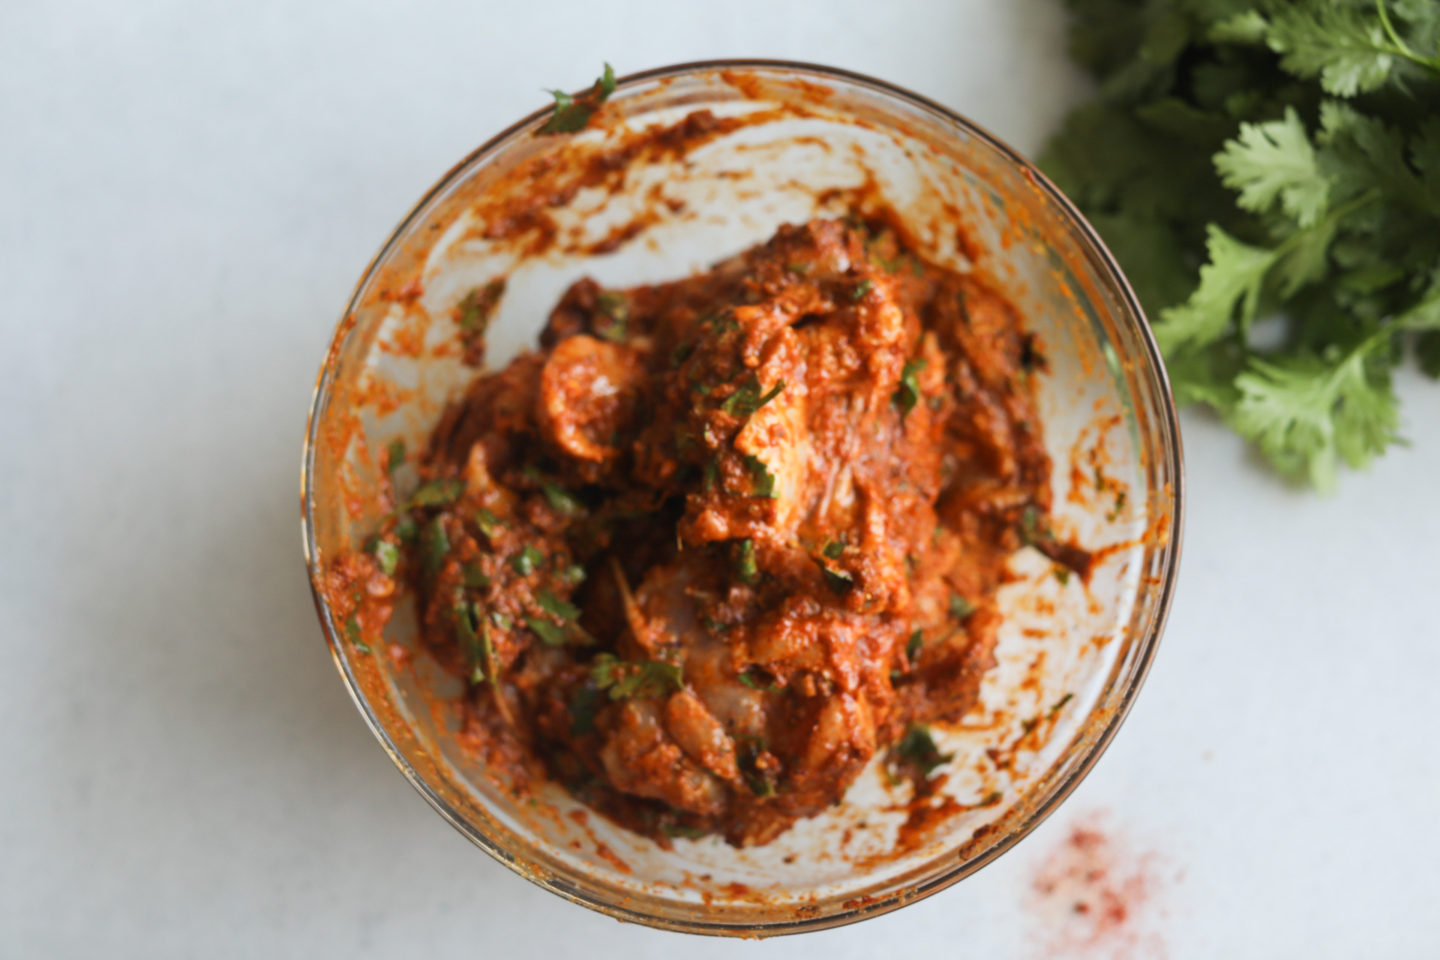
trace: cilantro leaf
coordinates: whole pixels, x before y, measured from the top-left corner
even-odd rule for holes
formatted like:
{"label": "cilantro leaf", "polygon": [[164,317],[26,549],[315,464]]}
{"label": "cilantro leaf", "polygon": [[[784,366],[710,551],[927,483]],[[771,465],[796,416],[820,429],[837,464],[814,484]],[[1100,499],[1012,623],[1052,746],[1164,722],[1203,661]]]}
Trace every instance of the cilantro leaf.
{"label": "cilantro leaf", "polygon": [[369,552],[373,555],[382,573],[387,576],[393,576],[398,566],[400,559],[400,551],[396,544],[388,540],[377,537],[371,541],[368,547]]}
{"label": "cilantro leaf", "polygon": [[372,650],[364,640],[361,626],[356,616],[352,615],[345,620],[344,627],[344,634],[347,641],[357,650],[364,653],[371,654]]}
{"label": "cilantro leaf", "polygon": [[443,478],[430,481],[417,488],[408,501],[409,507],[436,507],[449,505],[460,497],[466,486],[461,478]]}
{"label": "cilantro leaf", "polygon": [[572,494],[557,483],[542,474],[534,466],[527,466],[523,472],[526,477],[539,485],[542,493],[550,507],[564,516],[573,517],[584,512],[584,507]]}
{"label": "cilantro leaf", "polygon": [[1334,487],[1337,461],[1342,459],[1355,468],[1364,465],[1398,438],[1398,408],[1387,369],[1371,360],[1376,345],[1387,341],[1376,339],[1365,342],[1335,363],[1313,355],[1286,356],[1273,361],[1253,357],[1245,371],[1235,379],[1240,396],[1230,420],[1239,433],[1253,440],[1282,474],[1306,478],[1319,489],[1328,490]]}
{"label": "cilantro leaf", "polygon": [[659,661],[624,661],[609,653],[600,653],[592,664],[591,677],[597,687],[608,692],[611,700],[661,697],[684,689],[683,669],[680,665]]}
{"label": "cilantro leaf", "polygon": [[1220,227],[1213,224],[1207,229],[1209,260],[1200,270],[1200,283],[1186,302],[1161,312],[1161,321],[1155,325],[1155,337],[1167,353],[1188,346],[1204,346],[1217,340],[1229,330],[1238,310],[1241,327],[1247,329],[1255,316],[1266,275],[1276,260],[1276,252],[1240,242]]}
{"label": "cilantro leaf", "polygon": [[536,595],[536,601],[541,608],[563,622],[577,620],[581,614],[580,609],[572,604],[558,597],[548,590],[539,590]]}
{"label": "cilantro leaf", "polygon": [[736,568],[736,575],[741,582],[748,585],[757,583],[759,576],[755,546],[753,540],[747,538],[740,541],[737,549]]}
{"label": "cilantro leaf", "polygon": [[952,759],[954,755],[942,753],[935,743],[928,727],[920,724],[912,724],[898,743],[891,747],[888,759],[893,767],[908,767],[924,778],[929,778],[935,769]]}
{"label": "cilantro leaf", "polygon": [[744,382],[721,404],[720,408],[723,412],[731,414],[742,420],[746,420],[780,394],[785,389],[785,380],[780,380],[767,392],[762,393],[758,378],[753,374]]}
{"label": "cilantro leaf", "polygon": [[614,343],[624,343],[628,337],[628,325],[630,314],[629,301],[623,293],[608,290],[600,293],[597,298],[597,304],[602,314],[608,321],[607,325],[597,331],[602,338]]}
{"label": "cilantro leaf", "polygon": [[511,558],[511,566],[519,576],[528,576],[545,563],[545,556],[541,551],[530,545],[525,545],[520,552]]}
{"label": "cilantro leaf", "polygon": [[906,658],[907,662],[913,666],[917,663],[923,647],[923,630],[917,629],[912,633],[907,642],[905,650]]}
{"label": "cilantro leaf", "polygon": [[918,403],[921,395],[917,375],[926,367],[926,360],[922,357],[917,357],[909,360],[903,366],[899,385],[892,396],[892,401],[900,409],[902,421]]}
{"label": "cilantro leaf", "polygon": [[776,478],[769,470],[765,462],[755,455],[744,454],[741,458],[751,472],[753,484],[753,496],[759,498],[775,499],[779,496],[775,491]]}
{"label": "cilantro leaf", "polygon": [[594,112],[616,89],[616,81],[613,69],[609,63],[605,63],[603,73],[588,90],[575,97],[557,89],[550,91],[554,99],[554,112],[538,132],[543,135],[574,133],[585,128]]}
{"label": "cilantro leaf", "polygon": [[1329,183],[1319,169],[1316,155],[1303,124],[1295,111],[1288,107],[1282,120],[1256,124],[1242,124],[1237,138],[1229,141],[1214,160],[1223,184],[1239,191],[1239,204],[1246,209],[1261,213],[1278,204],[1302,226],[1309,226],[1323,213],[1328,201]]}
{"label": "cilantro leaf", "polygon": [[506,289],[507,281],[504,276],[490,280],[484,286],[470,290],[458,304],[456,320],[462,332],[477,337],[483,337]]}
{"label": "cilantro leaf", "polygon": [[1279,54],[1282,68],[1301,78],[1318,77],[1325,92],[1346,97],[1378,89],[1386,82],[1395,63],[1395,52],[1377,18],[1362,10],[1346,4],[1325,2],[1285,4],[1276,14],[1267,33],[1269,47]]}

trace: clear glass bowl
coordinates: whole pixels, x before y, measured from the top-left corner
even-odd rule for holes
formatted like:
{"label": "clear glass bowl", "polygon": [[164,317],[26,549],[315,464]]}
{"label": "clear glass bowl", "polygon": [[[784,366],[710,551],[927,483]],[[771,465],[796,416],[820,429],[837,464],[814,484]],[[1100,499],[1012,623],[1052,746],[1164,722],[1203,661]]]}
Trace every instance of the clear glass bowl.
{"label": "clear glass bowl", "polygon": [[[400,224],[360,280],[318,379],[304,446],[302,505],[305,553],[321,623],[339,671],[372,731],[413,786],[467,838],[514,871],[563,897],[624,920],[690,932],[759,937],[836,926],[898,908],[955,883],[1004,853],[1057,807],[1094,764],[1130,709],[1159,641],[1176,579],[1183,497],[1180,438],[1166,375],[1138,303],[1109,253],[1069,202],[1023,158],[986,132],[937,104],[868,77],[823,67],[767,61],[732,61],[667,67],[622,79],[595,127],[575,136],[536,137],[549,112],[539,110],[489,141],[447,174]],[[900,212],[929,256],[964,269],[975,265],[1003,287],[1044,343],[1050,369],[1038,382],[1059,529],[1104,552],[1091,582],[1062,581],[1034,550],[1017,553],[1000,599],[1007,618],[980,707],[961,729],[936,732],[942,748],[953,754],[944,791],[962,808],[897,853],[893,843],[903,812],[874,764],[838,806],[763,847],[736,851],[716,839],[676,840],[670,851],[590,815],[557,786],[517,800],[502,776],[456,744],[454,712],[445,706],[458,687],[416,647],[414,613],[401,602],[381,650],[366,654],[347,642],[325,597],[328,563],[361,543],[382,516],[373,496],[382,448],[397,436],[418,450],[446,403],[472,375],[456,358],[451,312],[463,293],[504,272],[511,280],[490,334],[490,361],[497,365],[534,340],[550,308],[573,279],[588,273],[607,286],[659,281],[700,269],[826,207],[824,191],[868,183]],[[565,243],[538,256],[518,257],[505,200],[547,170],[572,170],[642,128],[673,123],[700,109],[747,122],[684,152],[638,151],[606,191],[577,185],[552,197],[543,214]],[[602,242],[643,216],[642,230],[620,245]]]}

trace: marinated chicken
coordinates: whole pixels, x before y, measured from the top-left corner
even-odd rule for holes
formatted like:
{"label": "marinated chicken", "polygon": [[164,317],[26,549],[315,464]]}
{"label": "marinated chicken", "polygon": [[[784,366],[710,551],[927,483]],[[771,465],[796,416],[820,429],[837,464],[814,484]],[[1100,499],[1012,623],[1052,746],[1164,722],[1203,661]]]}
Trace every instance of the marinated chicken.
{"label": "marinated chicken", "polygon": [[1044,359],[1011,304],[979,276],[940,268],[906,249],[885,218],[850,217],[782,227],[771,240],[685,280],[627,289],[604,289],[588,278],[575,283],[553,309],[536,350],[476,379],[444,415],[420,461],[423,482],[370,542],[370,555],[417,596],[427,651],[469,684],[463,704],[467,737],[522,752],[589,805],[630,828],[658,839],[718,833],[734,845],[761,844],[835,803],[875,755],[921,741],[933,756],[925,725],[957,722],[974,706],[997,639],[996,591],[1010,554],[1028,544],[1083,572],[1086,556],[1048,533],[1050,464],[1043,446],[1031,381]]}

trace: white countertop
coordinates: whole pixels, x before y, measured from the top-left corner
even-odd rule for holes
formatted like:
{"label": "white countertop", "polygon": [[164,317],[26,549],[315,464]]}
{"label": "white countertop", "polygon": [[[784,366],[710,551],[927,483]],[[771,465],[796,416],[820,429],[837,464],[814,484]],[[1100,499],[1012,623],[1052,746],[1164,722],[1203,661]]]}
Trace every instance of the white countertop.
{"label": "white countertop", "polygon": [[[329,662],[313,613],[301,558],[296,493],[302,430],[314,375],[351,286],[392,225],[441,173],[491,133],[544,101],[540,86],[581,87],[607,58],[622,72],[689,59],[745,54],[826,62],[882,76],[951,105],[1030,153],[1085,86],[1064,59],[1058,0],[664,3],[322,3],[91,2],[9,3],[0,14],[0,628],[4,782],[0,789],[0,955],[8,957],[664,957],[1087,956],[1432,957],[1440,940],[1440,762],[1434,706],[1440,694],[1440,387],[1412,374],[1400,378],[1410,449],[1397,449],[1328,499],[1284,489],[1225,431],[1202,415],[1185,418],[1191,501],[1181,583],[1168,634],[1142,697],[1109,753],[1060,812],[996,865],[929,901],[854,927],[757,945],[687,938],[616,924],[526,884],[470,847],[409,788],[365,729]],[[1077,917],[1036,905],[1035,876],[1075,824],[1103,814],[1119,840],[1118,869],[1146,873],[1150,891],[1118,938],[1075,947]]]}

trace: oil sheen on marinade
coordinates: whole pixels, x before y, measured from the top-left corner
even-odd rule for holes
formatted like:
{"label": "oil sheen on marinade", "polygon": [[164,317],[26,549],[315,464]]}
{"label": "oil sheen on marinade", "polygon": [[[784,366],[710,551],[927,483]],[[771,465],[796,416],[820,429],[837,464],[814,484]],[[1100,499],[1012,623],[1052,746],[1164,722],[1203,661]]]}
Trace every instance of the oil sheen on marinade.
{"label": "oil sheen on marinade", "polygon": [[878,751],[929,774],[926,757],[909,757],[927,724],[959,721],[976,703],[981,676],[992,666],[998,616],[993,599],[1008,555],[1027,543],[1076,568],[1086,559],[1048,535],[1049,473],[1029,377],[1043,361],[1012,306],[982,280],[928,264],[902,247],[884,221],[853,218],[782,227],[771,240],[686,280],[619,291],[577,281],[554,308],[536,349],[477,379],[446,412],[419,461],[424,485],[371,542],[370,564],[380,557],[418,598],[425,646],[445,667],[466,678],[465,737],[487,756],[538,766],[606,816],[656,839],[718,832],[734,845],[760,844],[833,804]]}

